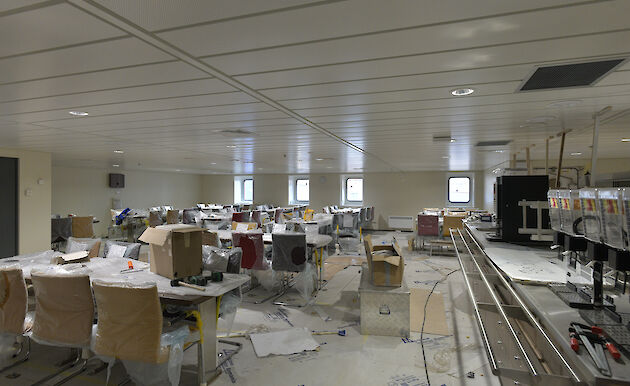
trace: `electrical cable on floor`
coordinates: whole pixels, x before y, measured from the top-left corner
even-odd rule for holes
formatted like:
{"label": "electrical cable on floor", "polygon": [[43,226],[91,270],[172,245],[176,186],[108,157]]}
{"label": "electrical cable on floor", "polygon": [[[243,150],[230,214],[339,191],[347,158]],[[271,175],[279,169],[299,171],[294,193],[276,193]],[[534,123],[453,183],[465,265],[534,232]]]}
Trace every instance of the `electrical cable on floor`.
{"label": "electrical cable on floor", "polygon": [[[461,270],[459,269],[455,269],[450,272],[442,277],[441,279],[436,281],[431,290],[427,296],[424,307],[423,316],[423,320],[420,333],[421,333],[420,338],[425,373],[428,386],[431,385],[429,377],[425,354],[423,336],[426,319],[426,312],[428,304],[430,297],[434,291],[438,284],[443,282],[452,274]],[[432,268],[438,272],[437,270],[429,265]]]}

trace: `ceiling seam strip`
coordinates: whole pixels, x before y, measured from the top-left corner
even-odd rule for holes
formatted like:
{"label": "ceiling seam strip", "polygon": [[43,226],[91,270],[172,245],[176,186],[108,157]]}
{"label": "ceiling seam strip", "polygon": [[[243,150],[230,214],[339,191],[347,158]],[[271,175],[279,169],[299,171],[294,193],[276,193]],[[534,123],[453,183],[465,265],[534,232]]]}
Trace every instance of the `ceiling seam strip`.
{"label": "ceiling seam strip", "polygon": [[158,37],[154,36],[149,32],[116,14],[92,0],[68,0],[69,3],[133,35],[139,39],[183,61],[200,70],[205,72],[226,83],[294,118],[317,131],[337,141],[358,152],[372,157],[382,162],[394,170],[400,171],[400,170],[379,157],[367,152],[361,148],[326,130],[297,113],[274,100],[255,90],[206,63],[198,59],[179,48]]}
{"label": "ceiling seam strip", "polygon": [[21,7],[10,9],[6,11],[0,12],[0,18],[3,17],[21,13],[43,8],[50,6],[59,4],[64,2],[66,0],[50,0],[39,3],[33,4]]}
{"label": "ceiling seam strip", "polygon": [[71,44],[49,48],[37,50],[14,54],[4,56],[0,57],[0,60],[12,59],[17,57],[33,55],[55,51],[74,48],[96,44],[105,43],[114,41],[127,39],[131,37],[129,34],[125,34],[125,35],[107,38],[92,40],[87,42],[83,42]]}

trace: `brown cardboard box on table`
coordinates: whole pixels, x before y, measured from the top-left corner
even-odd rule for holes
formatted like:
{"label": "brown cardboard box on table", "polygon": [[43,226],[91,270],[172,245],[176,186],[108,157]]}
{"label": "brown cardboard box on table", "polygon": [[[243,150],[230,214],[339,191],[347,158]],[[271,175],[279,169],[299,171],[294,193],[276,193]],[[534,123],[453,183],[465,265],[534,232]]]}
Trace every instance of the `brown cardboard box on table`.
{"label": "brown cardboard box on table", "polygon": [[190,276],[200,275],[203,270],[202,253],[202,233],[203,229],[194,226],[181,224],[171,224],[158,226],[154,228],[147,228],[140,237],[139,240],[150,244],[150,271],[171,279],[182,278]]}
{"label": "brown cardboard box on table", "polygon": [[380,286],[397,287],[401,286],[404,270],[404,260],[401,255],[401,251],[396,241],[389,245],[379,245],[373,246],[370,234],[364,238],[364,243],[370,276],[372,284],[376,286]]}

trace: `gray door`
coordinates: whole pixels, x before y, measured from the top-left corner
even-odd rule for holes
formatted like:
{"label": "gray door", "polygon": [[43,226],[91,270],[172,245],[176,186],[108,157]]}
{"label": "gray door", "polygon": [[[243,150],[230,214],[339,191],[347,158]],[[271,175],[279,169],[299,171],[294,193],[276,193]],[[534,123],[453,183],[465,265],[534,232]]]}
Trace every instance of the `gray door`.
{"label": "gray door", "polygon": [[14,256],[18,254],[18,233],[17,229],[18,221],[18,159],[0,157],[0,254],[0,258]]}

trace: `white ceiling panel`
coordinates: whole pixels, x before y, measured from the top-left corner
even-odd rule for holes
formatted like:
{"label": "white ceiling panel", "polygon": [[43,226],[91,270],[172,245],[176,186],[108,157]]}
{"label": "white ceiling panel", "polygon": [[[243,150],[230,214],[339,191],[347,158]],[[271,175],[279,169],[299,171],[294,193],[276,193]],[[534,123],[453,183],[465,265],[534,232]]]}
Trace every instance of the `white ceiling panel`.
{"label": "white ceiling panel", "polygon": [[40,3],[44,3],[49,0],[3,0],[0,4],[0,13],[8,13],[15,12],[22,8],[29,8],[34,6]]}
{"label": "white ceiling panel", "polygon": [[253,0],[238,1],[228,0],[187,0],[184,4],[167,0],[138,0],[134,1],[120,0],[98,0],[96,1],[145,29],[152,31],[199,23],[210,22],[225,19],[232,19],[282,9],[288,7],[294,7],[318,2],[312,0],[267,0],[263,1]]}
{"label": "white ceiling panel", "polygon": [[[107,39],[124,36],[124,32],[67,4],[58,4],[53,6],[35,9],[31,11],[12,14],[4,17],[0,17],[0,58],[8,56],[52,48],[78,44],[96,40]],[[65,28],[58,28],[61,24]]]}
{"label": "white ceiling panel", "polygon": [[[624,7],[621,3],[609,8],[609,12],[602,12],[594,15],[590,9],[596,5],[524,14],[472,21],[455,25],[448,24],[388,33],[285,47],[209,58],[207,61],[230,74],[243,74],[282,69],[350,62],[407,55],[444,52],[479,47],[488,47],[558,37],[596,33],[628,28],[628,21],[626,15],[630,13],[630,2],[626,2]],[[563,30],[559,30],[553,21],[566,17],[574,22],[565,24]]]}
{"label": "white ceiling panel", "polygon": [[0,83],[20,81],[108,69],[112,67],[121,67],[170,60],[174,58],[135,38],[122,39],[38,53],[8,58],[0,60]]}
{"label": "white ceiling panel", "polygon": [[[455,19],[470,19],[558,5],[566,5],[572,3],[566,0],[558,1],[497,2],[490,0],[475,1],[474,3],[455,0],[441,1],[439,7],[432,7],[433,12],[426,12],[430,1],[396,1],[385,8],[380,0],[356,0],[338,2],[286,12],[274,13],[257,17],[199,26],[162,33],[158,35],[197,56],[255,49],[272,46],[295,44],[307,41],[334,39],[345,36],[367,34],[379,31],[442,23]],[[238,30],[238,39],[204,39],[208,36],[228,36],[233,34]],[[482,29],[489,27],[487,23]]]}
{"label": "white ceiling panel", "polygon": [[[534,156],[540,158],[545,138],[565,128],[573,129],[567,137],[567,151],[588,153],[593,113],[608,105],[612,108],[607,117],[630,109],[630,68],[628,62],[591,87],[518,93],[516,89],[538,65],[630,57],[630,26],[627,22],[630,4],[627,0],[593,1],[556,0],[508,1],[392,1],[385,8],[379,0],[268,1],[188,0],[185,6],[165,0],[101,0],[96,3],[74,0],[44,3],[6,1],[0,9],[0,61],[0,141],[3,146],[51,152],[56,164],[127,168],[205,173],[290,173],[485,169],[501,163],[530,145]],[[602,125],[600,155],[627,157],[629,146],[620,142],[630,123],[630,115]],[[476,149],[476,142],[499,138],[512,140],[500,153]],[[471,87],[476,91],[469,97],[452,97],[451,90],[461,87]],[[456,143],[433,144],[435,134],[452,135]],[[69,110],[89,111],[89,117],[70,117]],[[578,101],[564,109],[552,104],[569,100]],[[237,129],[249,131],[237,135],[220,132]],[[530,122],[549,115],[547,123]],[[15,11],[7,10],[23,4],[28,7]],[[324,162],[313,161],[318,157],[331,158]]]}

